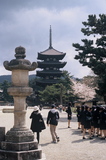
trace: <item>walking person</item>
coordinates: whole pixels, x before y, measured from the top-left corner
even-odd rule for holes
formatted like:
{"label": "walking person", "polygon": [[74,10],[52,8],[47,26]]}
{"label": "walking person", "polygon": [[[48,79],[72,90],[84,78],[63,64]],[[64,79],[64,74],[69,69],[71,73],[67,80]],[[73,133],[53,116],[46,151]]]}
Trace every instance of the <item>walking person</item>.
{"label": "walking person", "polygon": [[39,109],[36,105],[34,108],[34,111],[31,113],[30,118],[31,120],[32,118],[31,127],[30,128],[33,132],[34,134],[36,131],[37,136],[37,140],[39,144],[40,136],[40,132],[44,129],[46,129],[44,121],[42,116],[39,111]]}
{"label": "walking person", "polygon": [[69,102],[68,107],[66,110],[68,122],[68,128],[70,128],[70,124],[72,117],[71,104],[71,102]]}
{"label": "walking person", "polygon": [[56,128],[58,124],[59,117],[59,113],[57,109],[56,111],[56,107],[53,103],[52,108],[48,113],[47,120],[47,125],[49,126],[50,124],[50,130],[53,142],[54,143],[61,141],[60,140],[56,132]]}

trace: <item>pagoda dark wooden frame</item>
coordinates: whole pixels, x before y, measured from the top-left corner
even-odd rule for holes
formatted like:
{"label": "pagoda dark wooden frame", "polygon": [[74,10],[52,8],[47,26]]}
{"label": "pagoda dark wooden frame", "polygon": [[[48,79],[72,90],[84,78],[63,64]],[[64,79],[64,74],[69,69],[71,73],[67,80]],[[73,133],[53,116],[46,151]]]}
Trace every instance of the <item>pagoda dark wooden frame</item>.
{"label": "pagoda dark wooden frame", "polygon": [[38,55],[37,60],[38,58],[37,64],[38,62],[38,68],[42,69],[41,70],[37,70],[37,74],[36,75],[38,78],[36,82],[37,85],[45,87],[48,85],[51,85],[59,82],[60,79],[63,74],[63,71],[61,70],[59,70],[65,66],[67,62],[63,62],[59,61],[61,60],[65,57],[66,53],[61,52],[57,50],[52,47],[52,40],[51,35],[52,37],[51,31],[52,33],[51,29],[51,25],[50,27],[50,43],[49,48],[42,52],[39,52]]}

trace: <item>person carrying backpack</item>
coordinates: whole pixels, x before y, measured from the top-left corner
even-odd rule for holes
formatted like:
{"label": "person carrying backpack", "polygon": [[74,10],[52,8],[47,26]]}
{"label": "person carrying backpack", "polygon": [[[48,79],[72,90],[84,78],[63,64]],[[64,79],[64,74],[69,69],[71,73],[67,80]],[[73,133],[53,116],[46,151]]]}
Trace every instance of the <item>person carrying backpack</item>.
{"label": "person carrying backpack", "polygon": [[56,106],[53,104],[51,107],[53,108],[48,112],[47,121],[47,125],[49,126],[50,124],[50,132],[52,137],[53,143],[56,143],[60,141],[59,137],[58,137],[56,132],[56,128],[58,124],[59,117],[59,113],[57,109],[56,111]]}

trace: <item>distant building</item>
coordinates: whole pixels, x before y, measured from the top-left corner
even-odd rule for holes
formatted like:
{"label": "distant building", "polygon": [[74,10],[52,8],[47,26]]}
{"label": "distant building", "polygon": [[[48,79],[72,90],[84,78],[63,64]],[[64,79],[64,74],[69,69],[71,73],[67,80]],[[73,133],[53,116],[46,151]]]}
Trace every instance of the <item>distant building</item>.
{"label": "distant building", "polygon": [[52,34],[51,25],[50,27],[50,31],[49,44],[49,48],[46,50],[42,52],[39,52],[38,55],[37,59],[41,61],[37,61],[38,65],[38,68],[42,69],[38,71],[37,72],[36,76],[39,77],[39,78],[36,83],[37,85],[45,87],[48,85],[52,85],[53,84],[58,83],[59,80],[63,73],[60,69],[64,67],[65,66],[67,62],[63,62],[59,61],[61,60],[65,57],[66,53],[65,53],[58,51],[52,47]]}

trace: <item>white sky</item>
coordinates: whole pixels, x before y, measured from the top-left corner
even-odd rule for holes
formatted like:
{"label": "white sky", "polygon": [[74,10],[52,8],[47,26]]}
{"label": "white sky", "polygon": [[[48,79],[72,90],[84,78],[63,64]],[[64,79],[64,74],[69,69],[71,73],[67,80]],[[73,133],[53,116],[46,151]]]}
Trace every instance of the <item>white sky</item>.
{"label": "white sky", "polygon": [[[11,74],[11,72],[6,70],[3,65],[3,62],[7,60],[10,61],[15,58],[15,51],[14,53],[15,48],[21,45],[26,48],[26,58],[32,62],[34,61],[37,62],[37,53],[47,49],[49,46],[49,32],[50,24],[52,27],[52,44],[54,48],[62,52],[65,52],[66,54],[65,58],[61,61],[67,61],[67,65],[63,68],[66,70],[72,75],[78,78],[82,78],[82,77],[90,74],[90,70],[86,67],[82,67],[80,63],[76,60],[74,58],[77,53],[74,47],[72,47],[72,43],[80,43],[81,39],[85,38],[81,32],[81,28],[83,27],[82,22],[87,21],[88,15],[93,14],[99,15],[100,14],[105,14],[106,10],[106,0],[62,0],[17,0],[19,1],[13,0],[0,0],[0,75],[4,75]],[[34,71],[29,74],[36,74],[36,71]]]}

